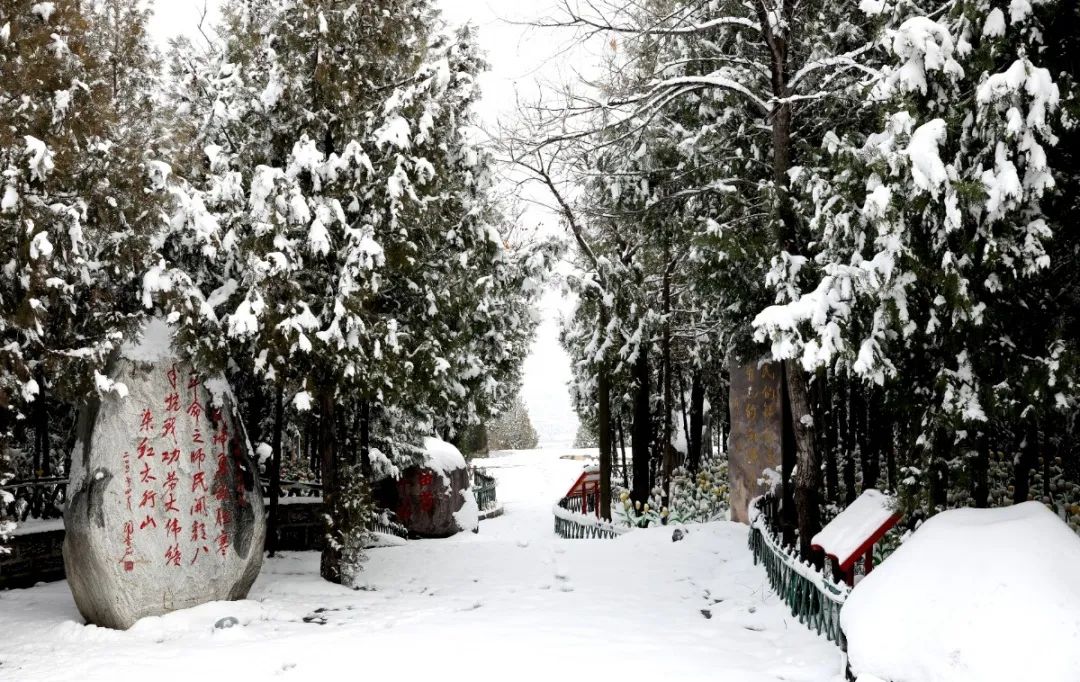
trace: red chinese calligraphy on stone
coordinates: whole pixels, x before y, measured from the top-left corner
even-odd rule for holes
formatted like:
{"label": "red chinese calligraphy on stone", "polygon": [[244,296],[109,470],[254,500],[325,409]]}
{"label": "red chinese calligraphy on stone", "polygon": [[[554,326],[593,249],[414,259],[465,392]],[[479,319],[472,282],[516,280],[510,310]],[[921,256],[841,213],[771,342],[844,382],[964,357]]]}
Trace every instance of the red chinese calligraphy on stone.
{"label": "red chinese calligraphy on stone", "polygon": [[145,484],[158,479],[152,474],[148,462],[144,462],[144,468],[139,472],[140,476],[140,481]]}
{"label": "red chinese calligraphy on stone", "polygon": [[194,565],[201,554],[205,553],[209,554],[210,551],[208,546],[203,545],[203,546],[195,548],[195,552],[189,565]]}
{"label": "red chinese calligraphy on stone", "polygon": [[203,411],[203,409],[196,396],[187,407],[187,414],[197,423],[199,422]]}
{"label": "red chinese calligraphy on stone", "polygon": [[430,487],[434,480],[433,475],[430,471],[424,470],[419,475],[418,480],[421,486],[424,488]]}
{"label": "red chinese calligraphy on stone", "polygon": [[177,540],[182,530],[182,527],[177,518],[170,518],[166,523],[165,529],[167,535],[172,535],[174,542]]}
{"label": "red chinese calligraphy on stone", "polygon": [[134,523],[131,521],[126,521],[123,527],[123,543],[125,547],[124,553],[120,560],[126,572],[131,572],[134,568],[134,554],[133,545]]}
{"label": "red chinese calligraphy on stone", "polygon": [[170,385],[175,391],[177,387],[178,372],[174,364],[166,373],[166,375]]}
{"label": "red chinese calligraphy on stone", "polygon": [[157,528],[157,524],[155,519],[150,515],[146,515],[144,519],[140,524],[140,530],[146,529],[148,527]]}
{"label": "red chinese calligraphy on stone", "polygon": [[175,490],[179,482],[178,475],[176,471],[168,471],[166,479],[164,483],[164,487],[171,492]]}
{"label": "red chinese calligraphy on stone", "polygon": [[192,463],[198,465],[201,469],[201,465],[206,461],[206,455],[204,449],[200,447],[195,450],[191,451],[190,456],[190,460]]}
{"label": "red chinese calligraphy on stone", "polygon": [[138,459],[142,459],[155,456],[155,449],[149,444],[149,438],[143,437],[140,441],[137,447]]}
{"label": "red chinese calligraphy on stone", "polygon": [[195,428],[192,438],[193,443],[198,444],[205,444],[204,438],[199,428]]}
{"label": "red chinese calligraphy on stone", "polygon": [[143,491],[143,496],[138,506],[141,508],[147,507],[155,509],[157,493],[155,490],[149,489]]}
{"label": "red chinese calligraphy on stone", "polygon": [[143,411],[141,419],[140,432],[154,432],[153,414],[151,410],[148,408]]}
{"label": "red chinese calligraphy on stone", "polygon": [[176,499],[174,495],[170,493],[165,498],[163,501],[165,511],[179,513],[179,509],[176,505]]}
{"label": "red chinese calligraphy on stone", "polygon": [[215,515],[215,527],[225,527],[231,522],[232,518],[230,511],[224,508],[217,508]]}
{"label": "red chinese calligraphy on stone", "polygon": [[167,395],[164,400],[164,405],[167,412],[179,412],[181,405],[180,397],[178,393],[174,392]]}
{"label": "red chinese calligraphy on stone", "polygon": [[230,540],[228,535],[224,530],[215,538],[219,552],[223,557],[227,555]]}
{"label": "red chinese calligraphy on stone", "polygon": [[214,445],[225,445],[228,440],[228,432],[223,423],[221,428],[214,433],[212,441]]}
{"label": "red chinese calligraphy on stone", "polygon": [[196,471],[192,477],[191,492],[195,492],[200,489],[204,492],[208,491],[205,479],[205,472],[201,471]]}
{"label": "red chinese calligraphy on stone", "polygon": [[162,463],[169,465],[174,465],[178,463],[181,457],[181,451],[178,449],[174,449],[170,451],[163,451],[162,458]]}
{"label": "red chinese calligraphy on stone", "polygon": [[174,544],[169,547],[165,553],[166,565],[169,565],[179,567],[182,557],[182,555],[179,544]]}
{"label": "red chinese calligraphy on stone", "polygon": [[197,373],[190,373],[188,378],[187,387],[190,392],[196,390],[199,384],[199,379]]}
{"label": "red chinese calligraphy on stone", "polygon": [[127,508],[129,512],[132,511],[132,493],[133,495],[130,461],[130,452],[124,452],[122,456],[125,476],[124,479],[124,491]]}
{"label": "red chinese calligraphy on stone", "polygon": [[159,436],[163,438],[171,436],[175,444],[178,441],[178,437],[176,433],[176,417],[169,417],[164,420],[162,433]]}
{"label": "red chinese calligraphy on stone", "polygon": [[201,496],[196,498],[190,510],[190,514],[193,516],[197,515],[208,516],[208,509],[205,496]]}
{"label": "red chinese calligraphy on stone", "polygon": [[207,540],[206,529],[205,523],[196,521],[192,524],[191,533],[191,541],[194,542],[203,541]]}

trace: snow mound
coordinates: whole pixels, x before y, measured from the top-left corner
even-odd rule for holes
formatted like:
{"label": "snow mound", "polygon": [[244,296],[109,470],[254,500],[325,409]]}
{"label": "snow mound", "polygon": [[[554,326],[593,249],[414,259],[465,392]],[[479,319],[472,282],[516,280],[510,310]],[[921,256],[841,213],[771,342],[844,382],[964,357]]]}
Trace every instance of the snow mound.
{"label": "snow mound", "polygon": [[160,318],[152,318],[146,323],[137,340],[123,345],[121,349],[121,354],[125,359],[136,362],[152,363],[175,358],[175,354],[172,345],[174,330],[167,322]]}
{"label": "snow mound", "polygon": [[1074,682],[1080,669],[1080,551],[1080,538],[1041,503],[1032,502],[996,509],[961,509],[944,512],[928,520],[889,558],[855,587],[841,612],[841,623],[847,636],[851,669],[863,679],[879,678],[899,682],[987,682],[1029,680],[1044,682]]}
{"label": "snow mound", "polygon": [[445,480],[449,481],[451,471],[466,469],[467,465],[461,452],[454,445],[435,437],[426,437],[424,441],[425,455],[425,466],[435,472],[439,473]]}

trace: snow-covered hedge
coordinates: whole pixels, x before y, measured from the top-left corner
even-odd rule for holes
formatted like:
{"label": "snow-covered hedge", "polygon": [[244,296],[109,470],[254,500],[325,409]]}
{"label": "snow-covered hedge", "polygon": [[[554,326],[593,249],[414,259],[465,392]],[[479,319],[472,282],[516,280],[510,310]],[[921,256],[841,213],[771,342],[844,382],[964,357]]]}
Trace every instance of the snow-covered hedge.
{"label": "snow-covered hedge", "polygon": [[1011,682],[1024,679],[1042,682],[1075,682],[1080,672],[1080,538],[1041,503],[1030,502],[1010,507],[990,509],[961,509],[943,512],[927,521],[886,561],[855,587],[840,614],[852,669],[863,681],[877,678],[891,682]]}

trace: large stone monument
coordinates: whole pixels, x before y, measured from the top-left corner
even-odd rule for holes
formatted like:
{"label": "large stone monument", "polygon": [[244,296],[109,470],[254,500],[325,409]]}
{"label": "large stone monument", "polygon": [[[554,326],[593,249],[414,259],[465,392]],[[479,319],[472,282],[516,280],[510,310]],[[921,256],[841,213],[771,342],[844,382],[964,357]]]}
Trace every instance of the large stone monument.
{"label": "large stone monument", "polygon": [[783,413],[781,375],[779,364],[770,362],[751,362],[735,368],[731,371],[729,406],[730,410],[729,461],[730,496],[732,520],[748,524],[748,505],[751,500],[765,491],[765,487],[761,482],[764,469],[779,469],[782,461],[782,441]]}
{"label": "large stone monument", "polygon": [[477,531],[479,512],[471,487],[471,475],[463,456],[454,446],[437,438],[425,438],[425,460],[423,465],[407,468],[396,482],[396,514],[400,522],[413,534],[423,537],[437,538],[448,537],[462,531]]}
{"label": "large stone monument", "polygon": [[111,388],[80,411],[78,440],[72,456],[63,554],[68,581],[78,608],[89,623],[125,630],[139,619],[216,600],[244,599],[261,568],[266,521],[257,469],[230,390],[223,377],[204,378],[189,363],[178,360],[171,349],[169,329],[160,320],[148,324],[142,343],[124,348],[98,385]]}

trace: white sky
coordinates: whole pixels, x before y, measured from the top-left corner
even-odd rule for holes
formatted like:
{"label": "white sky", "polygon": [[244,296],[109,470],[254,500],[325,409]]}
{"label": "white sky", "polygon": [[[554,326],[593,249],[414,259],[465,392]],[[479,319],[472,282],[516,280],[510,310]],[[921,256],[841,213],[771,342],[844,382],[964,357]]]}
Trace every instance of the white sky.
{"label": "white sky", "polygon": [[[513,24],[539,18],[550,13],[553,0],[439,0],[447,20],[452,24],[471,23],[478,27],[481,44],[487,53],[490,70],[481,80],[484,94],[479,110],[488,131],[496,130],[499,122],[513,121],[516,91],[525,99],[533,99],[541,83],[562,81],[569,72],[559,66],[582,61],[579,49],[571,60],[567,55],[570,36]],[[567,306],[554,286],[541,303],[542,321],[532,353],[526,362],[523,395],[543,447],[569,447],[577,430],[577,418],[570,406],[567,385],[571,378],[569,360],[558,341],[560,311]],[[221,0],[152,0],[155,10],[151,30],[163,45],[174,35],[186,34],[198,41],[198,24],[205,9],[211,20]],[[559,229],[558,222],[543,210],[529,210],[523,219],[549,230]]]}

